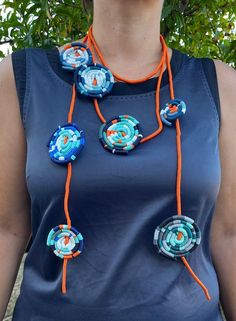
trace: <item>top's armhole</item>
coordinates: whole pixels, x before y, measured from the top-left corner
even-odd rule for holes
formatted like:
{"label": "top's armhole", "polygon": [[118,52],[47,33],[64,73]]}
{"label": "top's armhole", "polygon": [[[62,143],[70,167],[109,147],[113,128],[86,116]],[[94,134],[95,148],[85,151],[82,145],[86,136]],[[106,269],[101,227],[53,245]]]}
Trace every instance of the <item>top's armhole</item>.
{"label": "top's armhole", "polygon": [[218,115],[219,121],[219,128],[220,130],[221,122],[221,110],[219,92],[218,83],[215,65],[213,59],[209,58],[202,58],[202,64],[204,72],[213,98],[215,103]]}
{"label": "top's armhole", "polygon": [[26,117],[28,100],[29,92],[29,62],[27,58],[27,49],[21,49],[12,53],[12,62],[15,81],[18,99],[19,100],[20,112],[21,117],[24,129],[26,125],[25,122]]}
{"label": "top's armhole", "polygon": [[23,107],[25,95],[26,83],[26,54],[24,49],[12,53],[12,59],[13,69],[15,81],[17,92],[19,102],[21,117],[23,121]]}

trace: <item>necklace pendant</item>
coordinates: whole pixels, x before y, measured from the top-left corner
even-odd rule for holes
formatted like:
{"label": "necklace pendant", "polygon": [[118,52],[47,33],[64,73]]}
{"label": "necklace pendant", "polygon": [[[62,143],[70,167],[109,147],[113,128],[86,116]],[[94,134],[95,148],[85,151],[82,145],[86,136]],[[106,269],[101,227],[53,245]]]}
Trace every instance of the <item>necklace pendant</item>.
{"label": "necklace pendant", "polygon": [[144,134],[141,133],[139,121],[133,117],[129,115],[121,115],[112,118],[101,126],[99,132],[99,139],[103,147],[110,152],[114,154],[121,154],[126,155],[138,145]]}
{"label": "necklace pendant", "polygon": [[95,64],[84,65],[79,68],[75,70],[74,77],[76,87],[79,93],[86,96],[94,98],[101,98],[106,95],[110,92],[113,86],[114,82],[114,78],[110,70],[104,66],[100,64],[95,63]]}
{"label": "necklace pendant", "polygon": [[169,258],[176,259],[182,256],[186,256],[196,248],[200,244],[201,238],[201,233],[199,228],[192,218],[187,216],[179,215],[176,215],[169,217],[165,220],[155,229],[153,243],[157,248],[158,252]]}
{"label": "necklace pendant", "polygon": [[60,54],[60,60],[62,64],[62,69],[72,70],[72,71],[86,64],[86,65],[92,63],[93,59],[92,58],[92,54],[90,50],[85,44],[78,42],[73,42],[65,46]]}
{"label": "necklace pendant", "polygon": [[47,145],[49,148],[49,155],[52,161],[59,164],[66,164],[70,162],[75,160],[82,150],[85,144],[85,138],[83,130],[80,130],[76,123],[68,123],[58,127],[51,136],[49,141]]}
{"label": "necklace pendant", "polygon": [[61,224],[51,229],[48,235],[47,240],[47,246],[50,246],[55,255],[56,255],[62,259],[66,258],[69,259],[76,257],[81,254],[83,249],[84,243],[82,234],[76,229],[71,226],[69,229],[68,225]]}
{"label": "necklace pendant", "polygon": [[169,126],[172,126],[172,124],[176,119],[180,117],[184,114],[186,113],[186,106],[185,102],[179,99],[173,99],[175,100],[171,100],[168,104],[167,102],[166,107],[161,110],[160,113],[161,118],[164,123]]}

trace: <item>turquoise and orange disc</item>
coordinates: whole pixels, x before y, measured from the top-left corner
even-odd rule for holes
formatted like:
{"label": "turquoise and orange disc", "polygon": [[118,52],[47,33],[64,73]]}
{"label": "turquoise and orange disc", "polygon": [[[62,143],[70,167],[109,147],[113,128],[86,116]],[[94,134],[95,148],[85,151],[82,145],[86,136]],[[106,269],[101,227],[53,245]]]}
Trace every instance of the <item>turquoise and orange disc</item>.
{"label": "turquoise and orange disc", "polygon": [[100,64],[94,63],[96,64],[85,65],[75,71],[74,78],[76,87],[78,92],[83,95],[94,98],[101,98],[106,95],[110,92],[113,86],[114,82],[114,78],[110,70],[104,66]]}
{"label": "turquoise and orange disc", "polygon": [[59,164],[65,164],[69,162],[74,161],[78,155],[79,155],[85,144],[85,138],[83,130],[80,130],[76,123],[69,123],[58,127],[51,136],[51,137],[47,145],[49,148],[49,154],[52,161]]}
{"label": "turquoise and orange disc", "polygon": [[154,245],[157,246],[158,252],[162,254],[167,257],[175,259],[182,256],[186,256],[195,249],[200,244],[201,238],[201,233],[199,228],[192,218],[187,216],[179,215],[175,215],[170,217],[169,217],[160,224],[155,230],[153,242]]}
{"label": "turquoise and orange disc", "polygon": [[171,126],[172,126],[172,123],[178,118],[182,116],[182,115],[186,113],[186,106],[185,102],[179,99],[175,99],[166,104],[165,108],[164,108],[160,111],[160,115],[162,120],[166,125]]}
{"label": "turquoise and orange disc", "polygon": [[84,44],[80,42],[73,42],[69,44],[64,46],[62,51],[60,54],[60,60],[62,64],[62,68],[69,70],[75,70],[75,69],[80,67],[83,65],[92,63],[92,54],[89,48]]}
{"label": "turquoise and orange disc", "polygon": [[63,259],[66,258],[72,258],[78,256],[82,252],[84,244],[83,237],[81,233],[76,229],[74,227],[68,228],[68,225],[60,225],[51,229],[48,235],[47,240],[47,245],[51,247],[52,251],[59,257]]}
{"label": "turquoise and orange disc", "polygon": [[127,154],[136,147],[139,143],[143,136],[140,127],[139,121],[133,117],[129,115],[121,115],[112,118],[101,126],[99,132],[99,139],[104,148],[114,154]]}

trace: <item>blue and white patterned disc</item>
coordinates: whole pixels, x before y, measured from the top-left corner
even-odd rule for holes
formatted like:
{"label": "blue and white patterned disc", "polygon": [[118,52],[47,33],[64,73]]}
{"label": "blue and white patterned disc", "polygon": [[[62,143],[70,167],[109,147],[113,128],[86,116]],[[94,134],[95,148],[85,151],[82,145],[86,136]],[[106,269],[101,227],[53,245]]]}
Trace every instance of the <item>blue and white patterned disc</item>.
{"label": "blue and white patterned disc", "polygon": [[73,42],[69,44],[64,46],[62,51],[60,54],[60,59],[62,64],[62,68],[69,70],[74,70],[79,67],[86,64],[86,65],[92,63],[93,59],[92,58],[92,54],[90,50],[85,44],[78,42]]}
{"label": "blue and white patterned disc", "polygon": [[139,121],[133,117],[129,115],[120,115],[112,118],[100,127],[99,134],[99,139],[104,148],[114,154],[122,154],[127,155],[129,151],[133,150],[139,143],[143,136],[141,132]]}
{"label": "blue and white patterned disc", "polygon": [[114,78],[110,70],[104,66],[100,64],[96,64],[85,65],[75,71],[75,82],[77,90],[83,95],[95,98],[101,98],[110,92],[113,86],[114,82]]}
{"label": "blue and white patterned disc", "polygon": [[77,256],[82,252],[84,244],[83,238],[82,234],[77,231],[74,227],[68,228],[68,225],[63,224],[55,227],[51,229],[48,235],[47,240],[47,245],[50,246],[54,253],[59,257],[63,259],[66,258],[73,258]]}
{"label": "blue and white patterned disc", "polygon": [[174,121],[181,116],[186,113],[186,105],[184,101],[177,99],[173,99],[175,100],[171,100],[168,104],[167,102],[165,109],[164,107],[160,112],[160,115],[162,120],[166,125],[171,126]]}
{"label": "blue and white patterned disc", "polygon": [[170,217],[169,217],[160,224],[156,229],[154,235],[153,244],[158,247],[158,252],[168,257],[175,259],[182,256],[186,256],[196,248],[200,244],[201,238],[201,233],[199,228],[192,218],[181,215],[175,215]]}
{"label": "blue and white patterned disc", "polygon": [[58,127],[51,136],[51,137],[47,145],[49,148],[49,153],[50,157],[53,162],[61,164],[65,164],[75,160],[85,145],[85,141],[84,132],[78,128],[77,124],[73,123],[69,123]]}

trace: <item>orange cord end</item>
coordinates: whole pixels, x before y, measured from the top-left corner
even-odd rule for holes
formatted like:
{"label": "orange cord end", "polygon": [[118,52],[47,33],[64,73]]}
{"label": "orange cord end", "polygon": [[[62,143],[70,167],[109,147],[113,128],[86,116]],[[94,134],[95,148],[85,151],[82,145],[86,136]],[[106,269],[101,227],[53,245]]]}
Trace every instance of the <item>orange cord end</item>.
{"label": "orange cord end", "polygon": [[62,282],[62,293],[65,294],[67,290],[66,289],[66,279],[67,263],[68,259],[64,258],[63,261],[63,267]]}
{"label": "orange cord end", "polygon": [[185,257],[182,256],[181,258],[186,267],[192,276],[195,280],[202,288],[208,301],[212,300],[211,299],[211,297],[207,288],[206,287],[195,274],[188,263]]}

